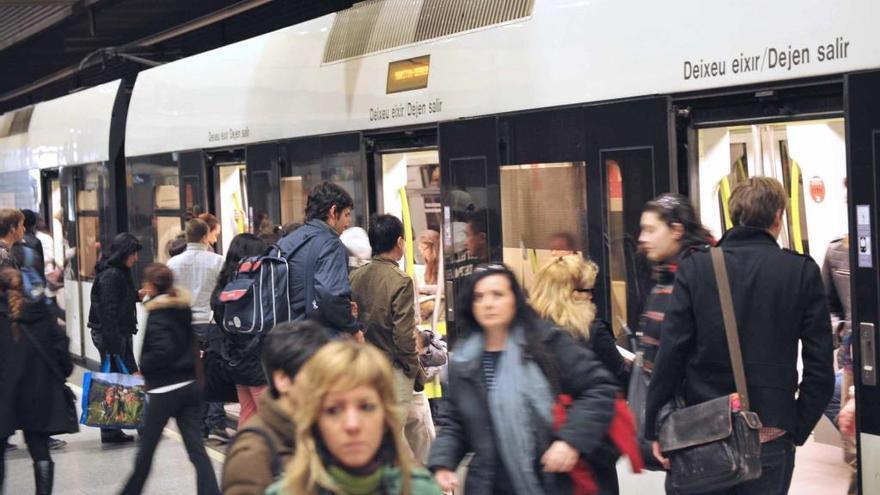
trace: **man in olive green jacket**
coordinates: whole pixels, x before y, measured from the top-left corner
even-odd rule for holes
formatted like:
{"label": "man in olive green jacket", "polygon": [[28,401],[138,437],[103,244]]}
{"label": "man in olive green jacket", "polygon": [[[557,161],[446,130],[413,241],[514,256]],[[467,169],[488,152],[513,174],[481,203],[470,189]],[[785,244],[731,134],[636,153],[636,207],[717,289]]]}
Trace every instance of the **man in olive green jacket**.
{"label": "man in olive green jacket", "polygon": [[399,219],[391,215],[379,215],[371,219],[368,234],[374,255],[370,263],[351,273],[352,298],[357,304],[359,319],[364,325],[366,340],[376,346],[386,354],[394,367],[399,405],[402,416],[401,421],[405,423],[412,401],[414,382],[420,368],[415,335],[416,328],[414,294],[414,285],[412,279],[399,269],[398,264],[404,253],[403,225]]}

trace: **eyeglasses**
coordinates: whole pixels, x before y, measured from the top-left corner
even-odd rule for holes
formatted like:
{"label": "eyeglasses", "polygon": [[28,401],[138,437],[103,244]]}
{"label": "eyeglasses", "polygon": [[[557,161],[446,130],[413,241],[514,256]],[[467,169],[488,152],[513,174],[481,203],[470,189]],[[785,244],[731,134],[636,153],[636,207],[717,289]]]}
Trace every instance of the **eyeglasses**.
{"label": "eyeglasses", "polygon": [[583,294],[587,294],[592,296],[594,293],[594,289],[590,288],[591,289],[581,288],[577,288],[573,291]]}

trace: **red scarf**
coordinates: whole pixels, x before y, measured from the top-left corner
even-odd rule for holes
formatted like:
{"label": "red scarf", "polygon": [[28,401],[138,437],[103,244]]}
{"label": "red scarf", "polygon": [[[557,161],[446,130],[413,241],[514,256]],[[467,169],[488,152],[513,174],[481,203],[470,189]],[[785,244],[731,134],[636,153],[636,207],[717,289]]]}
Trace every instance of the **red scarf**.
{"label": "red scarf", "polygon": [[[631,411],[622,397],[616,397],[614,405],[614,415],[610,424],[608,434],[612,442],[623,455],[629,458],[634,473],[640,473],[644,465],[638,442],[635,421]],[[591,468],[586,461],[581,458],[569,474],[573,484],[573,495],[596,495],[600,492]],[[557,432],[565,423],[567,418],[567,409],[572,405],[573,401],[570,395],[561,394],[554,405],[553,412],[554,419],[553,428]]]}

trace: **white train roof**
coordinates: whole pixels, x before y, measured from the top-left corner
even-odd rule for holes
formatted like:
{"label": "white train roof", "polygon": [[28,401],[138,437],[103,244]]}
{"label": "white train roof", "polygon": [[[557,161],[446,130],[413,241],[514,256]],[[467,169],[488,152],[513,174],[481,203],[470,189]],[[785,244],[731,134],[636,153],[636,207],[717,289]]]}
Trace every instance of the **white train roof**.
{"label": "white train roof", "polygon": [[[880,18],[880,1],[854,0],[829,4],[823,0],[742,0],[722,4],[700,0],[679,0],[673,3],[650,0],[534,0],[529,16],[385,50],[375,39],[418,30],[420,5],[443,5],[436,0],[405,0],[411,10],[400,14],[401,0],[371,0],[367,5],[375,8],[368,27],[352,25],[349,33],[336,33],[336,38],[361,35],[369,28],[367,43],[379,50],[337,61],[325,62],[325,50],[338,14],[333,14],[139,73],[127,117],[126,152],[128,157],[180,150],[223,147],[283,138],[416,124],[513,111],[655,94],[663,94],[823,75],[880,67],[880,32],[869,21]],[[428,82],[425,89],[385,94],[390,62],[430,55]],[[503,0],[484,0],[485,5]]]}
{"label": "white train roof", "polygon": [[[27,131],[0,138],[0,172],[58,167],[104,161],[109,160],[111,119],[121,80],[116,80],[52,100],[34,104]],[[26,108],[0,115],[0,130],[4,131],[1,135],[5,135],[16,113],[27,110]]]}

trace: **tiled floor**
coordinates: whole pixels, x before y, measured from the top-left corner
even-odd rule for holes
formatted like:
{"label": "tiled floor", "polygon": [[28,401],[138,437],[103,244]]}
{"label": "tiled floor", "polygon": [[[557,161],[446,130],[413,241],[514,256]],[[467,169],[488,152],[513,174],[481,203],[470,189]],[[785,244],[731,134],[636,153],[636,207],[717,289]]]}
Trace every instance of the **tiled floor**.
{"label": "tiled floor", "polygon": [[[55,495],[98,495],[118,493],[132,469],[138,443],[104,448],[100,443],[99,430],[84,426],[79,434],[59,436],[69,443],[65,449],[52,453],[56,464]],[[844,495],[850,478],[839,448],[810,441],[797,451],[795,474],[790,492],[793,495]],[[184,495],[196,493],[194,472],[172,423],[156,453],[151,474],[144,493],[160,495]],[[33,493],[32,465],[21,436],[17,435],[11,440],[20,446],[18,450],[6,453],[6,485],[4,495],[24,495]],[[662,494],[664,474],[658,473],[632,474],[627,462],[620,462],[618,470],[622,495]],[[224,457],[222,447],[211,445],[208,451],[219,477]],[[74,377],[70,380],[75,383],[81,379]]]}

